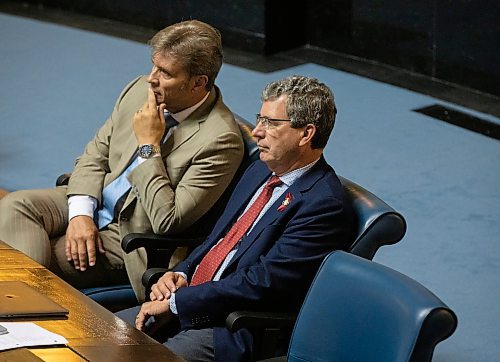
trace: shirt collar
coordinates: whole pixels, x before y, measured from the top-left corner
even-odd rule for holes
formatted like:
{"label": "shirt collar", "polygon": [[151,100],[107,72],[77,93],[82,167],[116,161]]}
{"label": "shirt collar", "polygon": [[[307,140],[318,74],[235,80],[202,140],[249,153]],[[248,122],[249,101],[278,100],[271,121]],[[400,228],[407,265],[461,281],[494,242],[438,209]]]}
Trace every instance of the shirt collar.
{"label": "shirt collar", "polygon": [[[290,171],[280,176],[279,177],[282,182],[289,187],[300,177],[312,168],[319,160],[319,157],[318,159],[301,168]],[[275,175],[274,171],[272,175]]]}
{"label": "shirt collar", "polygon": [[172,113],[171,116],[179,123],[183,122],[186,119],[197,109],[203,104],[208,97],[210,93],[209,91],[202,100],[196,104],[179,112],[175,113]]}

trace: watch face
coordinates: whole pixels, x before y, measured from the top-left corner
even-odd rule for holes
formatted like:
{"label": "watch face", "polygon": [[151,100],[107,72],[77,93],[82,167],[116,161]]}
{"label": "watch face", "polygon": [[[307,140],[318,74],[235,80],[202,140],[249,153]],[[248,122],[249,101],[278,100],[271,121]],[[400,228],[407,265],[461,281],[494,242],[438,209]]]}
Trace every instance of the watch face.
{"label": "watch face", "polygon": [[148,158],[152,155],[153,151],[153,146],[149,144],[147,144],[139,147],[139,156],[143,158]]}

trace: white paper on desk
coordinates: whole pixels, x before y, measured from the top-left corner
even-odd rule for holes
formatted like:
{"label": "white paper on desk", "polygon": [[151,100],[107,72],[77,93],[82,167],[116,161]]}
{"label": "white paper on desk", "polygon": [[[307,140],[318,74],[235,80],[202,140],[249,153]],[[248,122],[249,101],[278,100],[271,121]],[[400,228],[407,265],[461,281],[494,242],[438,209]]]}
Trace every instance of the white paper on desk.
{"label": "white paper on desk", "polygon": [[8,330],[8,333],[0,335],[0,351],[9,349],[33,346],[43,346],[50,345],[67,344],[68,342],[65,338],[57,334],[50,332],[43,328],[33,323],[27,322],[1,322],[0,324]]}

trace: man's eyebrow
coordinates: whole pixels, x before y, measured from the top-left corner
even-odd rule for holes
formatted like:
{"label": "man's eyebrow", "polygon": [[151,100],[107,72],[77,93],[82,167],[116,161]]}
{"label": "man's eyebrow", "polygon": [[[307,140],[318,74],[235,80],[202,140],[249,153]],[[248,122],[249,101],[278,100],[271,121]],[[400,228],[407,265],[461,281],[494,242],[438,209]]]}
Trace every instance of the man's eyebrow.
{"label": "man's eyebrow", "polygon": [[157,68],[161,71],[164,72],[168,74],[170,74],[170,72],[165,68],[159,65],[155,64],[154,60],[155,59],[151,58],[151,63]]}

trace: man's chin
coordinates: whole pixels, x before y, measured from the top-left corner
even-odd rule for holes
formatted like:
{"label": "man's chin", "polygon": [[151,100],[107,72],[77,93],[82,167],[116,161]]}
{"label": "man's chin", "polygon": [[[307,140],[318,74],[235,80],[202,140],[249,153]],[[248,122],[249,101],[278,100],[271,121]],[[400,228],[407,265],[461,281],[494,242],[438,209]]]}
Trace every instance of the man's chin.
{"label": "man's chin", "polygon": [[260,160],[264,162],[266,162],[266,159],[267,161],[269,157],[268,156],[266,150],[262,150],[261,148],[259,155]]}

